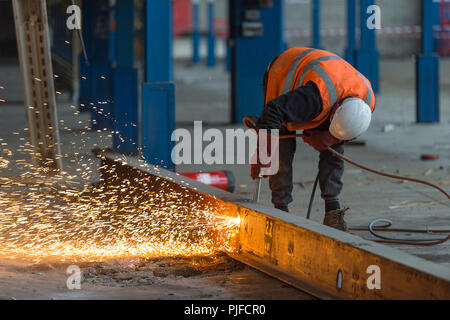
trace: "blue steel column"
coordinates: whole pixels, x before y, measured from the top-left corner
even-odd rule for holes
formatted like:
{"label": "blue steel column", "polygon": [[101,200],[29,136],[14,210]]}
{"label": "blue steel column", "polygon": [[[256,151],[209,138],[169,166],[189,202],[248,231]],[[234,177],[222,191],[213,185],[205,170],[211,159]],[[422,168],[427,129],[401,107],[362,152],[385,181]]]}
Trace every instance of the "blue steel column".
{"label": "blue steel column", "polygon": [[416,57],[416,120],[418,123],[427,122],[439,122],[439,55],[434,52],[433,27],[433,0],[422,0],[422,54]]}
{"label": "blue steel column", "polygon": [[137,70],[134,66],[135,60],[134,42],[135,36],[134,22],[135,14],[134,1],[126,0],[117,0],[116,5],[116,18],[117,22],[116,37],[116,67],[114,71],[114,131],[113,148],[118,152],[128,154],[137,154],[138,150],[138,77]]}
{"label": "blue steel column", "polygon": [[208,0],[208,45],[207,62],[207,66],[212,67],[216,66],[215,45],[216,41],[215,37],[214,18],[214,0]]}
{"label": "blue steel column", "polygon": [[199,20],[199,12],[200,0],[193,0],[192,5],[193,3],[193,24],[192,37],[193,55],[192,59],[193,63],[198,63],[200,60],[200,41]]}
{"label": "blue steel column", "polygon": [[374,0],[360,0],[360,20],[361,34],[360,47],[356,54],[357,66],[358,70],[369,79],[370,82],[375,93],[379,92],[379,53],[376,47],[376,40],[375,29],[368,29],[367,22],[370,16],[367,12],[367,8],[375,2]]}
{"label": "blue steel column", "polygon": [[172,79],[173,62],[172,47],[172,22],[171,1],[161,0],[146,0],[146,55],[145,59],[146,73],[146,81],[143,85],[142,94],[142,152],[145,159],[148,163],[164,166],[170,170],[176,169],[171,158],[171,153],[175,143],[171,141],[171,136],[175,128],[175,103],[174,94],[175,88]]}
{"label": "blue steel column", "polygon": [[321,48],[321,44],[320,37],[321,39],[320,20],[320,0],[313,0],[312,7],[312,15],[313,17],[312,22],[313,26],[312,30],[313,30],[312,34],[313,40],[313,47],[316,48]]}
{"label": "blue steel column", "polygon": [[[255,115],[259,116],[264,106],[264,102],[261,84],[264,73],[269,63],[284,50],[283,30],[283,0],[266,1],[267,5],[260,7],[248,4],[247,8],[246,3],[256,3],[239,0],[230,0],[229,16],[230,26],[230,42],[232,53],[232,123],[242,123],[242,117],[249,115]],[[242,31],[246,10],[259,10],[259,17],[250,21],[252,24],[257,23],[261,23],[263,28],[261,34],[244,37]]]}
{"label": "blue steel column", "polygon": [[356,52],[356,0],[347,0],[347,47],[345,53],[346,61],[355,66],[356,60],[355,54]]}
{"label": "blue steel column", "polygon": [[230,39],[228,38],[227,37],[226,44],[225,68],[226,71],[229,72],[231,71],[231,54]]}
{"label": "blue steel column", "polygon": [[93,3],[93,9],[94,23],[93,27],[94,39],[94,49],[93,56],[90,62],[92,66],[91,72],[92,98],[91,106],[92,106],[91,112],[92,130],[113,129],[113,106],[112,65],[109,59],[109,0],[99,0]]}
{"label": "blue steel column", "polygon": [[[86,112],[91,111],[92,93],[92,65],[86,63],[83,55],[80,55],[80,95],[79,100],[80,106],[79,108],[80,112]],[[93,24],[93,10],[92,1],[88,0],[83,0],[82,5],[82,27],[81,32],[83,33],[83,37],[88,58],[91,59],[93,55],[94,43]]]}
{"label": "blue steel column", "polygon": [[109,58],[111,62],[115,62],[116,58],[116,25],[117,27],[116,18],[116,5],[115,1],[110,1],[109,4]]}

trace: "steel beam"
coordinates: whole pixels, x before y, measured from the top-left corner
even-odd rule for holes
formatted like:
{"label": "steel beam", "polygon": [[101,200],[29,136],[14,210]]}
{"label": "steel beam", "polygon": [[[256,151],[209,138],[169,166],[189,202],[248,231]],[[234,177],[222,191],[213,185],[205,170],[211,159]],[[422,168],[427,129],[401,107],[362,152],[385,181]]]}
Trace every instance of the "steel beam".
{"label": "steel beam", "polygon": [[113,109],[114,119],[114,133],[113,146],[116,151],[127,154],[138,154],[139,150],[139,133],[138,129],[139,119],[139,105],[138,96],[139,92],[138,83],[138,71],[135,67],[135,51],[134,47],[135,33],[135,10],[134,1],[124,0],[116,0],[116,36],[115,40],[116,50],[115,54],[116,60],[116,67],[113,71],[113,77],[114,105]]}
{"label": "steel beam", "polygon": [[312,27],[313,33],[312,38],[312,47],[317,48],[321,48],[321,39],[320,18],[320,0],[313,0],[312,5]]}
{"label": "steel beam", "polygon": [[216,64],[216,57],[215,53],[216,45],[215,30],[214,21],[215,17],[214,10],[215,7],[214,0],[208,0],[208,39],[207,60],[207,66],[210,67],[214,67]]}
{"label": "steel beam", "polygon": [[145,81],[142,87],[142,154],[149,163],[161,165],[171,170],[175,169],[171,156],[171,151],[174,144],[171,140],[171,136],[175,128],[175,86],[173,82],[172,25],[172,5],[170,1],[160,1],[146,0],[146,24],[145,28],[146,32],[145,42],[146,50],[145,58],[146,74]]}
{"label": "steel beam", "polygon": [[284,27],[283,10],[284,1],[280,0],[266,1],[252,1],[230,0],[229,7],[230,39],[229,44],[231,48],[231,70],[232,112],[231,119],[233,123],[241,123],[243,117],[252,114],[257,115],[261,113],[264,103],[261,87],[261,80],[269,63],[285,49],[283,34]]}
{"label": "steel beam", "polygon": [[175,166],[172,161],[171,157],[171,153],[174,146],[175,142],[171,140],[171,135],[175,128],[175,84],[172,82],[145,82],[142,87],[142,117],[145,121],[142,126],[142,154],[149,163],[160,165],[170,170],[175,170]]}
{"label": "steel beam", "polygon": [[83,41],[85,47],[86,57],[83,54],[79,56],[80,66],[80,95],[79,99],[80,107],[80,111],[91,111],[91,130],[113,129],[113,84],[112,61],[110,58],[110,51],[113,49],[110,37],[110,8],[108,0],[93,1],[85,0],[82,3],[82,29],[81,29]]}
{"label": "steel beam", "polygon": [[[369,241],[348,233],[342,232],[303,218],[261,205],[252,203],[248,200],[157,167],[146,164],[141,160],[104,152],[98,154],[102,161],[101,178],[109,183],[119,180],[136,181],[143,178],[148,182],[154,180],[156,190],[160,184],[165,188],[170,187],[182,193],[205,201],[216,202],[226,207],[226,211],[217,213],[240,217],[239,233],[229,240],[237,251],[228,254],[233,258],[249,265],[278,279],[320,298],[327,299],[450,299],[450,269],[375,242]],[[381,273],[381,289],[369,289],[367,285],[370,276],[367,272],[369,266],[379,266]],[[145,194],[148,190],[141,190]]]}
{"label": "steel beam", "polygon": [[200,40],[201,38],[199,28],[199,19],[200,13],[199,15],[200,0],[194,0],[192,1],[193,9],[193,18],[192,39],[192,47],[193,51],[192,56],[192,62],[197,64],[200,60]]}
{"label": "steel beam", "polygon": [[47,13],[45,0],[14,0],[13,5],[20,65],[24,92],[24,97],[30,142],[34,149],[33,160],[36,166],[58,171],[62,167],[56,107],[55,90],[49,36]]}
{"label": "steel beam", "polygon": [[440,114],[440,108],[439,75],[439,55],[434,52],[433,27],[433,15],[436,13],[433,9],[433,0],[422,0],[422,53],[416,56],[416,122],[421,123],[434,123],[439,122]]}
{"label": "steel beam", "polygon": [[370,82],[375,93],[379,93],[379,52],[376,48],[376,36],[375,29],[369,29],[367,22],[369,18],[368,7],[375,4],[375,0],[360,0],[360,30],[361,28],[360,47],[356,53],[356,61],[358,70],[367,77]]}
{"label": "steel beam", "polygon": [[348,62],[354,66],[356,65],[356,0],[347,0],[347,47],[345,53],[345,57],[347,62]]}
{"label": "steel beam", "polygon": [[93,18],[92,22],[93,50],[90,63],[91,63],[92,106],[91,110],[92,130],[101,130],[106,129],[111,130],[114,128],[113,115],[114,111],[113,102],[114,97],[113,88],[113,80],[112,63],[109,59],[110,42],[109,21],[110,16],[108,0],[97,0],[89,3]]}
{"label": "steel beam", "polygon": [[[450,299],[450,269],[435,264],[394,249],[354,236],[296,216],[290,216],[275,210],[252,204],[238,202],[234,203],[241,207],[241,226],[239,236],[240,252],[230,256],[320,298],[335,299]],[[371,275],[368,271],[371,266],[380,267],[381,289],[369,289],[368,282]]]}
{"label": "steel beam", "polygon": [[[80,93],[79,102],[80,106],[79,108],[80,112],[92,112],[93,96],[93,87],[92,64],[87,61],[83,55],[79,55],[80,65]],[[82,29],[79,31],[82,33],[85,45],[86,54],[89,60],[92,58],[94,50],[94,35],[93,31],[94,25],[93,11],[91,7],[92,2],[88,0],[82,0]]]}

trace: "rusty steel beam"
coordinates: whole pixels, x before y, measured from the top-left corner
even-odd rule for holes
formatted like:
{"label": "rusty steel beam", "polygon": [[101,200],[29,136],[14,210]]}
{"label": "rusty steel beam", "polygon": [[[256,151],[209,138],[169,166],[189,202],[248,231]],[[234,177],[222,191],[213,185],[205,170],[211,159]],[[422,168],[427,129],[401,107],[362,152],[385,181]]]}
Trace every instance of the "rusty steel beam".
{"label": "rusty steel beam", "polygon": [[[137,177],[144,177],[155,180],[155,189],[163,180],[164,184],[209,201],[216,201],[227,208],[226,214],[240,215],[240,230],[234,239],[230,239],[236,251],[228,254],[233,258],[304,291],[323,299],[450,299],[450,269],[378,243],[366,240],[354,235],[336,230],[309,220],[255,203],[232,194],[186,178],[164,169],[146,165],[143,161],[110,153],[98,152],[102,162],[101,178],[109,183],[126,178],[130,181]],[[381,289],[369,289],[367,281],[372,274],[367,272],[369,266],[378,266],[380,270]]]}
{"label": "rusty steel beam", "polygon": [[48,169],[53,171],[62,169],[62,165],[56,106],[54,79],[51,56],[50,42],[46,4],[46,0],[12,0],[13,7],[20,65],[22,77],[26,115],[29,132],[30,143],[34,150],[32,157],[35,166]]}

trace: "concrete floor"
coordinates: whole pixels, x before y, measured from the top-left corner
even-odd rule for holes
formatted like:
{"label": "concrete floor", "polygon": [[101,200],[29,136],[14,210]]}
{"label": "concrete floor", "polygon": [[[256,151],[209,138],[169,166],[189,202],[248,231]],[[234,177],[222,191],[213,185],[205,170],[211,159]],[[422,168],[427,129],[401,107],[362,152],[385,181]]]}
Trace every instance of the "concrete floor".
{"label": "concrete floor", "polygon": [[[68,276],[65,272],[70,263],[38,263],[31,264],[26,261],[13,261],[0,259],[0,300],[8,300],[12,299],[23,300],[77,300],[96,299],[119,300],[141,300],[182,299],[191,300],[228,299],[269,300],[281,298],[287,300],[312,300],[311,296],[255,270],[245,266],[232,270],[212,272],[198,276],[181,276],[177,275],[155,276],[149,271],[144,272],[153,280],[142,283],[142,275],[138,283],[134,283],[137,271],[133,270],[138,259],[123,259],[106,263],[98,263],[78,264],[83,272],[83,279],[81,285],[81,290],[68,290],[66,284]],[[92,278],[92,268],[99,268],[104,270],[108,267],[108,273],[102,271],[102,279]]]}
{"label": "concrete floor", "polygon": [[[367,147],[347,147],[346,154],[351,158],[373,168],[388,172],[420,178],[437,183],[448,190],[450,186],[450,79],[446,76],[441,78],[441,124],[420,125],[414,124],[414,60],[388,60],[381,63],[381,93],[377,95],[377,107],[371,129],[361,138],[368,141]],[[85,284],[81,291],[68,291],[65,286],[65,269],[58,264],[36,270],[27,264],[28,269],[18,268],[17,263],[1,259],[0,264],[0,298],[39,299],[119,298],[142,299],[190,298],[201,299],[273,299],[309,299],[307,295],[249,268],[228,273],[186,278],[172,278],[161,284],[136,287],[114,287],[97,284]],[[450,204],[441,194],[425,186],[388,180],[346,165],[342,203],[350,208],[347,219],[349,225],[366,225],[376,217],[389,217],[397,227],[450,229]],[[176,111],[177,127],[191,129],[194,120],[203,120],[205,129],[213,127],[223,130],[234,126],[228,124],[230,119],[229,98],[229,75],[223,71],[223,65],[210,70],[202,65],[192,66],[187,61],[177,61],[175,68],[176,90]],[[85,127],[89,125],[89,114],[79,114],[71,107],[67,95],[58,96],[58,117],[65,122],[60,128],[63,152],[69,155],[64,161],[66,169],[75,173],[78,168],[92,167],[92,174],[85,174],[80,181],[87,184],[98,179],[96,172],[97,161],[89,151],[94,147],[110,147],[111,141],[108,132],[85,132]],[[22,143],[19,139],[26,139],[26,125],[20,88],[20,80],[17,65],[0,66],[0,99],[5,99],[6,103],[0,103],[0,140],[8,145],[1,148],[15,151],[12,160],[27,157],[17,150]],[[318,154],[299,140],[294,166],[294,202],[291,207],[292,214],[305,216],[312,185],[316,173]],[[222,169],[232,170],[236,178],[236,193],[251,197],[253,183],[249,176],[249,166],[214,166],[183,165],[176,168],[180,172]],[[398,246],[399,249],[450,267],[450,244],[442,244],[434,247]],[[317,195],[312,212],[312,219],[319,222],[323,219],[323,203]],[[441,157],[438,161],[426,162],[420,160],[421,153],[438,153]],[[270,190],[264,181],[260,202],[270,205]],[[12,164],[8,170],[0,170],[0,176],[17,175],[18,171]],[[450,61],[444,59],[441,63],[441,75],[445,75],[450,66]],[[390,132],[382,132],[385,124],[393,124],[396,128]],[[367,232],[358,232],[360,236],[371,239]],[[270,293],[266,291],[267,287],[274,288]]]}

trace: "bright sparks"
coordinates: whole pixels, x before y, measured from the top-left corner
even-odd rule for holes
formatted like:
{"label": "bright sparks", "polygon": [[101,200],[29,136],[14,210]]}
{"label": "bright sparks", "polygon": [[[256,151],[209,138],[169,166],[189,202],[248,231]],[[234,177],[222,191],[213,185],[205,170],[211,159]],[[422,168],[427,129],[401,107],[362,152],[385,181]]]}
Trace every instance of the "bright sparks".
{"label": "bright sparks", "polygon": [[[222,251],[232,250],[227,241],[227,234],[235,232],[240,219],[215,214],[225,209],[198,197],[194,199],[186,192],[173,190],[167,182],[158,183],[158,188],[154,187],[154,178],[145,177],[130,181],[126,179],[120,184],[104,184],[80,191],[69,187],[70,177],[64,175],[53,178],[51,182],[46,177],[37,177],[36,173],[33,178],[25,177],[15,180],[2,177],[0,188],[0,255],[8,258],[25,257],[38,261],[49,258],[55,258],[60,260],[99,261],[115,258],[131,257],[209,255]],[[38,182],[24,184],[27,179]],[[65,186],[61,187],[62,180]]]}
{"label": "bright sparks", "polygon": [[2,169],[7,168],[10,162],[7,160],[1,157],[0,158],[0,169]]}
{"label": "bright sparks", "polygon": [[[233,250],[230,240],[235,236],[239,225],[239,219],[221,215],[228,211],[218,202],[199,195],[194,195],[185,188],[179,188],[162,178],[144,176],[131,179],[119,178],[113,168],[99,168],[107,171],[108,180],[91,187],[87,184],[97,173],[98,159],[89,156],[86,151],[98,146],[110,144],[113,133],[124,142],[118,133],[106,131],[102,134],[88,135],[92,124],[86,122],[80,132],[74,131],[64,120],[60,120],[61,130],[73,135],[74,139],[64,146],[66,150],[61,156],[65,162],[64,166],[70,173],[64,172],[57,176],[50,177],[33,167],[30,156],[40,158],[25,137],[17,137],[22,144],[12,152],[4,140],[0,138],[0,175],[0,257],[11,258],[27,258],[36,261],[51,259],[66,261],[102,261],[115,258],[138,257],[211,255],[221,251]],[[90,102],[94,111],[101,114],[103,110],[96,107]],[[72,115],[77,118],[81,112],[74,110]],[[29,129],[25,127],[23,134],[28,134]],[[80,120],[76,125],[84,125]],[[18,172],[25,172],[18,177]]]}

